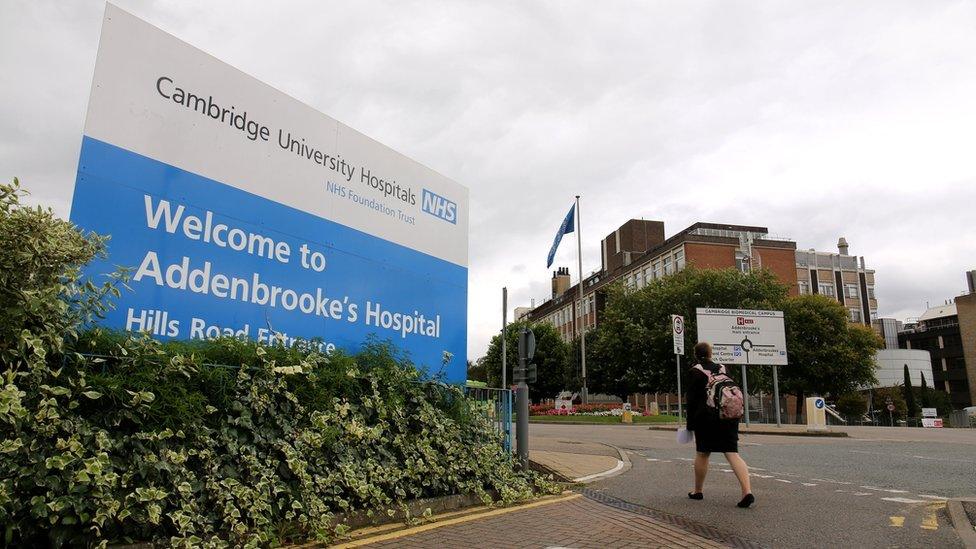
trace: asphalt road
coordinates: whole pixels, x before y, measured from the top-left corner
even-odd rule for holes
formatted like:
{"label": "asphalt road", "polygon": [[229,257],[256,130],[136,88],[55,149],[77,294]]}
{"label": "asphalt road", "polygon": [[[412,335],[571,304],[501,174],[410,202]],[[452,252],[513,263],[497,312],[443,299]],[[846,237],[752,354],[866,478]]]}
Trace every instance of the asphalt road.
{"label": "asphalt road", "polygon": [[920,430],[872,428],[851,432],[855,438],[824,438],[748,435],[740,437],[740,453],[750,465],[756,505],[747,511],[734,507],[740,496],[737,482],[721,455],[713,455],[703,501],[690,501],[685,494],[693,488],[692,463],[693,445],[677,445],[674,432],[654,431],[638,426],[531,425],[532,437],[600,442],[613,445],[627,451],[633,467],[624,474],[588,485],[590,489],[639,505],[677,515],[770,547],[962,547],[946,515],[944,498],[976,496],[976,430]]}

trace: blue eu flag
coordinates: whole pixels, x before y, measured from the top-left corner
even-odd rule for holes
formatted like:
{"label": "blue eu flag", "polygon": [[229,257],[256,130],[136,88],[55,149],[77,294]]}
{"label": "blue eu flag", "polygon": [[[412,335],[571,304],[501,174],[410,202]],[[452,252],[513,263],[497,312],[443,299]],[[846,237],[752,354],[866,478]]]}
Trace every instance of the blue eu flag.
{"label": "blue eu flag", "polygon": [[575,229],[574,225],[575,215],[575,203],[569,211],[563,221],[554,239],[554,241],[548,255],[547,268],[551,267],[554,260],[554,256],[564,234],[572,233]]}

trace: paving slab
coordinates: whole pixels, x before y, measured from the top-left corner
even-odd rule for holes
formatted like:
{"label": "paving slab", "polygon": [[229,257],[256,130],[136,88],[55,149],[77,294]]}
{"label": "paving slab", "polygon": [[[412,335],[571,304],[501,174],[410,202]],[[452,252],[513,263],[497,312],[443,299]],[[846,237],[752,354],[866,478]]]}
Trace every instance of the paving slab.
{"label": "paving slab", "polygon": [[653,518],[606,505],[578,494],[572,494],[543,504],[495,510],[478,515],[471,515],[440,525],[434,523],[370,539],[361,539],[347,546],[362,546],[380,548],[495,548],[500,547],[585,549],[590,548],[632,548],[678,547],[716,549],[726,545]]}

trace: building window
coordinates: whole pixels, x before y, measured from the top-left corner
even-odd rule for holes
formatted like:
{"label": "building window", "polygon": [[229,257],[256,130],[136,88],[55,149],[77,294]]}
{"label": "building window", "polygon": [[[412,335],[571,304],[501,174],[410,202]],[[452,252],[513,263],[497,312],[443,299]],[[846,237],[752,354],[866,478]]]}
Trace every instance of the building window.
{"label": "building window", "polygon": [[682,270],[685,266],[685,262],[684,249],[682,248],[676,251],[674,255],[675,267],[675,272]]}
{"label": "building window", "polygon": [[856,284],[845,284],[845,296],[848,298],[858,298],[858,288]]}
{"label": "building window", "polygon": [[747,256],[740,252],[736,252],[735,261],[736,259],[736,266],[740,272],[746,273],[750,272],[750,265],[749,260]]}
{"label": "building window", "polygon": [[653,278],[656,279],[661,278],[661,262],[656,260],[653,264]]}
{"label": "building window", "polygon": [[867,289],[868,298],[873,300],[874,298],[875,300],[875,290],[873,285],[869,285],[868,284]]}
{"label": "building window", "polygon": [[798,293],[801,295],[805,295],[809,293],[809,283],[806,281],[798,281]]}
{"label": "building window", "polygon": [[853,308],[849,310],[851,319],[854,322],[860,322],[862,321],[860,309],[857,309]]}
{"label": "building window", "polygon": [[818,283],[819,294],[831,297],[835,297],[834,286],[832,283]]}
{"label": "building window", "polygon": [[666,256],[663,260],[664,275],[666,276],[672,274],[672,267],[671,258]]}
{"label": "building window", "polygon": [[642,272],[642,274],[644,281],[644,285],[650,284],[652,280],[650,267],[645,267]]}
{"label": "building window", "polygon": [[874,319],[878,318],[878,314],[877,310],[872,309],[871,311],[870,309],[870,315],[872,319]]}

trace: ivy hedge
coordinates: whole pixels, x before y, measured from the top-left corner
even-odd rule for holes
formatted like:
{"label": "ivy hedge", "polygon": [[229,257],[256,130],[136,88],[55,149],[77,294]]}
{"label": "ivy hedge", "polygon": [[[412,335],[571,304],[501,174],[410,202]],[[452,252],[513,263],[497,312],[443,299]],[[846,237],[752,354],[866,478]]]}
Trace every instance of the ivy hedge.
{"label": "ivy hedge", "polygon": [[5,545],[89,545],[149,541],[176,546],[271,546],[310,540],[330,541],[345,530],[334,515],[346,511],[384,509],[414,498],[463,493],[477,493],[487,504],[496,493],[504,503],[555,490],[555,485],[535,475],[516,472],[491,423],[457,387],[426,380],[391,344],[371,340],[357,355],[317,353],[312,346],[261,345],[251,341],[226,338],[201,342],[166,342],[99,330],[96,322],[114,296],[124,290],[124,273],[97,284],[81,279],[80,268],[105,249],[105,238],[83,232],[44,209],[21,205],[22,191],[16,181],[0,186],[0,358],[3,378],[0,390],[0,526]]}

